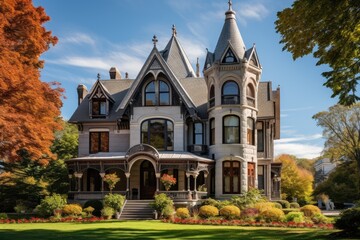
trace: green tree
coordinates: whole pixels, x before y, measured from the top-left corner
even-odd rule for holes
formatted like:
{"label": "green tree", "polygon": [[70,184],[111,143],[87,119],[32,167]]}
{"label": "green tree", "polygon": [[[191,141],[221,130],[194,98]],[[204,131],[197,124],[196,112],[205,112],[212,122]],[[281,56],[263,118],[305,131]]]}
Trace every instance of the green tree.
{"label": "green tree", "polygon": [[328,111],[320,112],[312,117],[317,121],[317,125],[321,126],[323,129],[323,135],[326,139],[325,146],[325,156],[326,156],[332,159],[339,160],[343,159],[353,161],[357,163],[358,175],[360,175],[360,102],[349,107],[346,107],[341,105],[337,105],[330,107]]}
{"label": "green tree", "polygon": [[108,173],[110,174],[106,174],[103,179],[108,185],[110,190],[110,193],[112,193],[112,190],[115,186],[120,180],[120,179],[117,175],[116,173]]}
{"label": "green tree", "polygon": [[295,0],[291,7],[285,9],[277,14],[278,18],[276,22],[276,31],[282,35],[280,43],[284,44],[283,50],[289,51],[295,59],[299,58],[312,53],[314,57],[318,59],[317,65],[325,64],[330,67],[330,71],[321,73],[328,80],[323,84],[333,91],[332,97],[339,96],[339,103],[346,105],[350,105],[360,99],[356,94],[356,89],[360,76],[360,5],[358,0],[343,0],[339,1],[329,0]]}
{"label": "green tree", "polygon": [[335,168],[334,172],[331,172],[327,179],[319,184],[314,190],[313,196],[316,196],[323,193],[329,196],[329,197],[333,202],[341,204],[345,202],[353,202],[356,200],[360,199],[360,194],[358,185],[360,176],[358,175],[356,166],[356,162],[344,162]]}
{"label": "green tree", "polygon": [[282,163],[281,178],[281,191],[284,199],[290,200],[290,202],[293,198],[297,198],[300,201],[307,203],[311,201],[313,188],[312,186],[313,182],[313,177],[311,173],[305,169],[298,167],[296,163],[296,159],[292,156],[283,154],[277,157],[276,161],[280,162]]}
{"label": "green tree", "polygon": [[55,132],[55,139],[51,148],[52,153],[56,154],[58,159],[64,160],[72,158],[77,157],[78,153],[78,130],[76,126],[65,121],[63,121],[63,129],[59,131]]}

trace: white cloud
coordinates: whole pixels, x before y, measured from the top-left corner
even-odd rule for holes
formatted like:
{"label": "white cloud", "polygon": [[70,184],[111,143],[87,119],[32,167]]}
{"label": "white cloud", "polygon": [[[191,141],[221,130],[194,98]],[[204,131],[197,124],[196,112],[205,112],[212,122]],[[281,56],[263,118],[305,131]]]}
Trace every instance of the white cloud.
{"label": "white cloud", "polygon": [[282,143],[299,142],[310,141],[320,139],[322,138],[322,134],[313,134],[315,135],[304,136],[289,138],[285,138],[277,140],[277,143]]}
{"label": "white cloud", "polygon": [[237,15],[240,22],[244,24],[249,20],[255,20],[260,21],[266,17],[269,13],[269,12],[263,3],[256,3],[251,2],[247,3],[243,3],[235,7],[237,8],[234,9],[240,9],[237,11]]}
{"label": "white cloud", "polygon": [[315,158],[320,156],[323,149],[322,147],[308,144],[294,143],[278,143],[276,140],[275,145],[275,155],[286,154],[294,155],[298,157],[299,158],[308,158],[310,159]]}
{"label": "white cloud", "polygon": [[60,43],[66,43],[83,44],[88,44],[94,46],[96,43],[96,41],[90,36],[84,33],[77,33],[73,34],[68,34],[71,35],[60,39]]}
{"label": "white cloud", "polygon": [[79,67],[90,68],[96,69],[107,70],[109,69],[109,66],[104,59],[100,58],[92,57],[72,56],[68,56],[70,57],[61,58],[57,60],[47,60],[48,63],[51,63],[61,65],[67,65]]}

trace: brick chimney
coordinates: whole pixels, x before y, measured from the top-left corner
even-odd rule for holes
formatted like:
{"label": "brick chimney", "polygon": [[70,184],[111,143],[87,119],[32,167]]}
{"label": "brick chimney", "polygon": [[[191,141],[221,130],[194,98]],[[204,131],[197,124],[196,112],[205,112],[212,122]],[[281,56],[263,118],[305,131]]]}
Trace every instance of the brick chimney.
{"label": "brick chimney", "polygon": [[110,79],[121,79],[121,75],[119,71],[116,67],[111,67],[109,71],[110,77]]}
{"label": "brick chimney", "polygon": [[79,84],[77,88],[78,98],[78,105],[80,105],[83,100],[86,96],[88,92],[88,91],[85,85],[81,84],[80,85]]}

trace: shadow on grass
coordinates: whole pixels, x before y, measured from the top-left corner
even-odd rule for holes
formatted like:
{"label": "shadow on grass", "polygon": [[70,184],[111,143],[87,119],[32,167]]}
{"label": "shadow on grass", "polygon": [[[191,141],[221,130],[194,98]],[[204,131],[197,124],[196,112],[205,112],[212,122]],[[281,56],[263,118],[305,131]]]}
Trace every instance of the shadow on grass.
{"label": "shadow on grass", "polygon": [[116,240],[123,239],[225,239],[223,240],[232,239],[297,239],[329,239],[329,232],[312,230],[307,231],[294,229],[252,229],[234,228],[228,229],[204,226],[200,229],[153,229],[141,229],[141,224],[139,224],[139,228],[137,229],[120,226],[117,228],[99,228],[68,231],[64,229],[54,230],[56,229],[30,229],[26,230],[12,229],[0,229],[0,239],[5,240],[25,239],[27,240],[70,239],[83,240],[102,239]]}

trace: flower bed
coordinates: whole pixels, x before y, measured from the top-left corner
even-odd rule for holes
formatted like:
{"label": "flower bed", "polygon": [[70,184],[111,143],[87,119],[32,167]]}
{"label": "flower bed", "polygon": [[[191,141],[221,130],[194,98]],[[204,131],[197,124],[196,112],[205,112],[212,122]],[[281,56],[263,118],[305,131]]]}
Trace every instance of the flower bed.
{"label": "flower bed", "polygon": [[178,218],[175,218],[171,219],[165,219],[161,221],[168,223],[181,224],[188,224],[211,225],[215,225],[238,226],[252,226],[273,227],[277,227],[300,228],[312,228],[329,229],[333,229],[333,224],[321,224],[307,223],[285,222],[262,222],[264,221],[259,222],[251,221],[237,220],[215,219],[196,219],[190,218],[184,219]]}
{"label": "flower bed", "polygon": [[33,217],[29,219],[16,219],[18,220],[12,219],[0,219],[0,224],[12,224],[19,223],[17,224],[24,223],[49,223],[68,222],[87,223],[103,221],[105,219],[103,218],[94,217],[88,218],[76,218],[72,217],[60,218],[39,218]]}

